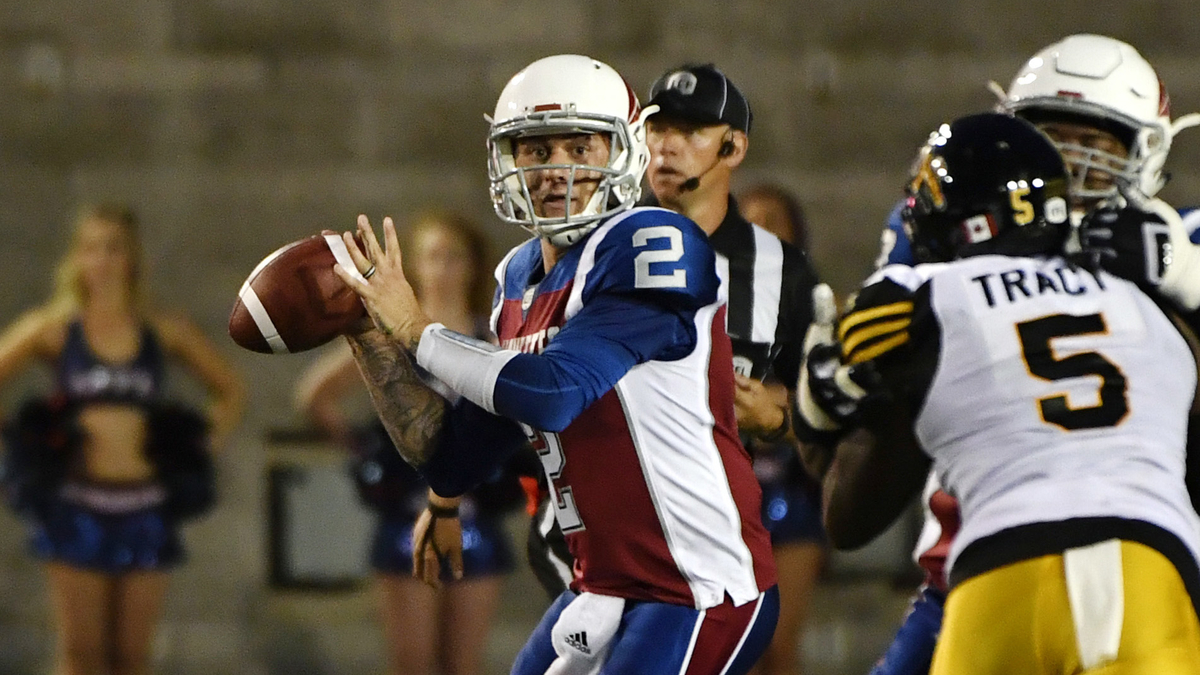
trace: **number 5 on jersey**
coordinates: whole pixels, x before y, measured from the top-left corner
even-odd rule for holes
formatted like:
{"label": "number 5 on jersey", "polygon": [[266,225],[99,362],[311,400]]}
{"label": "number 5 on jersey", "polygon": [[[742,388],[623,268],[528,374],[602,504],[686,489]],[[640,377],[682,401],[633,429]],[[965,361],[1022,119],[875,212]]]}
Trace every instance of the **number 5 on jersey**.
{"label": "number 5 on jersey", "polygon": [[559,436],[554,433],[537,431],[526,425],[521,424],[533,448],[537,452],[547,476],[557,521],[561,530],[565,533],[585,529],[575,504],[571,487],[564,485],[560,487],[556,482],[561,475],[566,461]]}
{"label": "number 5 on jersey", "polygon": [[1021,344],[1023,358],[1030,374],[1039,379],[1052,382],[1092,376],[1099,379],[1098,404],[1094,406],[1074,408],[1069,405],[1067,394],[1061,393],[1039,399],[1038,404],[1043,420],[1067,431],[1117,426],[1129,412],[1128,385],[1124,374],[1119,367],[1096,351],[1085,351],[1062,357],[1056,355],[1051,341],[1059,338],[1107,334],[1108,330],[1103,315],[1093,314],[1081,316],[1056,314],[1017,324],[1017,330]]}

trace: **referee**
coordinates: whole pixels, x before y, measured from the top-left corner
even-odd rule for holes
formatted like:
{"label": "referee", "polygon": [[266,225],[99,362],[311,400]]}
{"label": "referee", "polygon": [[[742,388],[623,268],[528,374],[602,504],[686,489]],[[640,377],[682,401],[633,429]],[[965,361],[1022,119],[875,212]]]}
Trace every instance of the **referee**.
{"label": "referee", "polygon": [[[755,470],[764,489],[763,521],[770,531],[779,572],[781,611],[775,637],[757,672],[774,675],[797,672],[797,647],[808,600],[823,561],[825,548],[818,498],[798,462],[788,415],[788,389],[795,386],[802,357],[802,340],[812,316],[812,289],[818,280],[806,253],[742,218],[730,191],[732,174],[745,158],[752,117],[748,102],[728,78],[711,64],[682,66],[668,71],[653,84],[647,104],[661,107],[647,122],[647,135],[652,157],[647,175],[653,195],[650,201],[688,216],[706,232],[717,255],[718,272],[728,291],[727,330],[732,340],[738,387],[735,403],[739,427],[748,448],[755,451]],[[551,597],[556,597],[572,579],[571,559],[544,495],[529,537],[530,564]]]}

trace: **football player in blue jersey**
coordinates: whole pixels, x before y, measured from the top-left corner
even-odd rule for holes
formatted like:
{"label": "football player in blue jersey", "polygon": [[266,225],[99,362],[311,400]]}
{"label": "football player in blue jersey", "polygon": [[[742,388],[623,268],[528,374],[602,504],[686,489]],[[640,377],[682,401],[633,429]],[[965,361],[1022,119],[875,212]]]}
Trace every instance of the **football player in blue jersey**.
{"label": "football player in blue jersey", "polygon": [[[811,321],[810,306],[817,277],[804,250],[791,246],[793,221],[783,223],[788,232],[775,235],[759,221],[748,221],[730,191],[731,179],[747,153],[752,117],[750,103],[730,79],[713,64],[690,64],[668,69],[650,87],[649,107],[658,109],[646,124],[651,160],[645,176],[651,193],[642,204],[666,207],[691,219],[708,234],[727,295],[725,328],[732,342],[737,385],[735,408],[743,443],[754,456],[754,469],[763,491],[762,518],[770,534],[778,572],[781,611],[774,639],[754,672],[764,675],[796,673],[801,631],[813,590],[824,562],[824,547],[816,485],[802,470],[789,426],[789,389],[796,383],[802,352],[803,328]],[[528,549],[532,570],[553,598],[571,581],[572,561],[561,532],[555,527],[548,494],[543,494],[537,515],[532,521]]]}
{"label": "football player in blue jersey", "polygon": [[512,666],[517,675],[551,672],[632,672],[745,673],[763,653],[774,629],[779,606],[769,537],[759,515],[761,495],[748,454],[737,439],[731,342],[724,330],[724,304],[713,251],[704,232],[690,219],[662,208],[634,207],[648,160],[642,108],[623,78],[607,65],[584,56],[560,55],[538,60],[509,80],[497,103],[488,140],[491,192],[497,215],[536,236],[510,251],[497,268],[497,291],[491,321],[498,348],[429,321],[404,275],[394,224],[385,218],[383,246],[364,216],[359,221],[362,249],[345,233],[357,270],[334,269],[364,299],[371,321],[348,337],[378,413],[403,456],[424,475],[435,493],[419,527],[417,546],[439,549],[455,538],[439,533],[439,521],[455,517],[453,498],[487,476],[519,445],[531,441],[545,468],[554,509],[575,561],[572,586],[554,602]]}

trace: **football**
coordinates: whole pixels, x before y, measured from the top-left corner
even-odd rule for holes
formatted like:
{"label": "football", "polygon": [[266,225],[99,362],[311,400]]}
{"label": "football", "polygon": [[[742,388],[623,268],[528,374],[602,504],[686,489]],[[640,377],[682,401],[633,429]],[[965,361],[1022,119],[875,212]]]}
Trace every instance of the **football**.
{"label": "football", "polygon": [[274,354],[302,352],[327,343],[343,333],[366,315],[365,308],[357,294],[334,273],[333,266],[337,263],[350,270],[356,269],[340,234],[324,232],[289,244],[271,253],[256,266],[242,285],[229,319],[229,334],[238,345],[256,352]]}

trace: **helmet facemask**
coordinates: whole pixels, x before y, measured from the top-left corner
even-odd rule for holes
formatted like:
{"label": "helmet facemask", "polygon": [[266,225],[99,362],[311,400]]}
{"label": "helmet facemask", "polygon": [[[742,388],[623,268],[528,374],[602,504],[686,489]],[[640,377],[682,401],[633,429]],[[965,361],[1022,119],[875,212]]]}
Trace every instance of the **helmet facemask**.
{"label": "helmet facemask", "polygon": [[[1161,146],[1162,132],[1155,126],[1138,124],[1132,120],[1120,118],[1099,106],[1067,101],[1050,101],[1033,99],[1011,109],[1015,115],[1036,125],[1049,136],[1063,158],[1067,171],[1071,197],[1076,209],[1088,209],[1100,202],[1117,198],[1120,193],[1132,189],[1142,192],[1147,163]],[[1103,134],[1116,140],[1125,153],[1119,154],[1098,146],[1060,139],[1061,132],[1056,132],[1056,125],[1068,125]]]}
{"label": "helmet facemask", "polygon": [[[519,225],[537,236],[549,239],[555,246],[568,246],[575,243],[594,228],[602,219],[633,207],[640,195],[640,179],[648,162],[648,152],[638,152],[637,148],[646,149],[643,128],[644,114],[631,124],[621,118],[595,113],[582,113],[570,105],[564,110],[550,110],[513,118],[494,125],[488,139],[490,189],[495,211],[505,221]],[[520,137],[546,135],[603,134],[610,143],[606,166],[575,164],[541,164],[517,167],[514,158],[514,140]],[[535,172],[567,171],[567,196],[564,216],[544,217],[536,214],[530,188]],[[581,209],[573,203],[574,185],[583,180],[596,181],[596,188]]]}
{"label": "helmet facemask", "polygon": [[1054,142],[1055,147],[1062,153],[1068,174],[1071,196],[1083,208],[1117,196],[1122,186],[1137,186],[1141,164],[1135,160],[1127,158],[1098,149],[1077,144]]}

